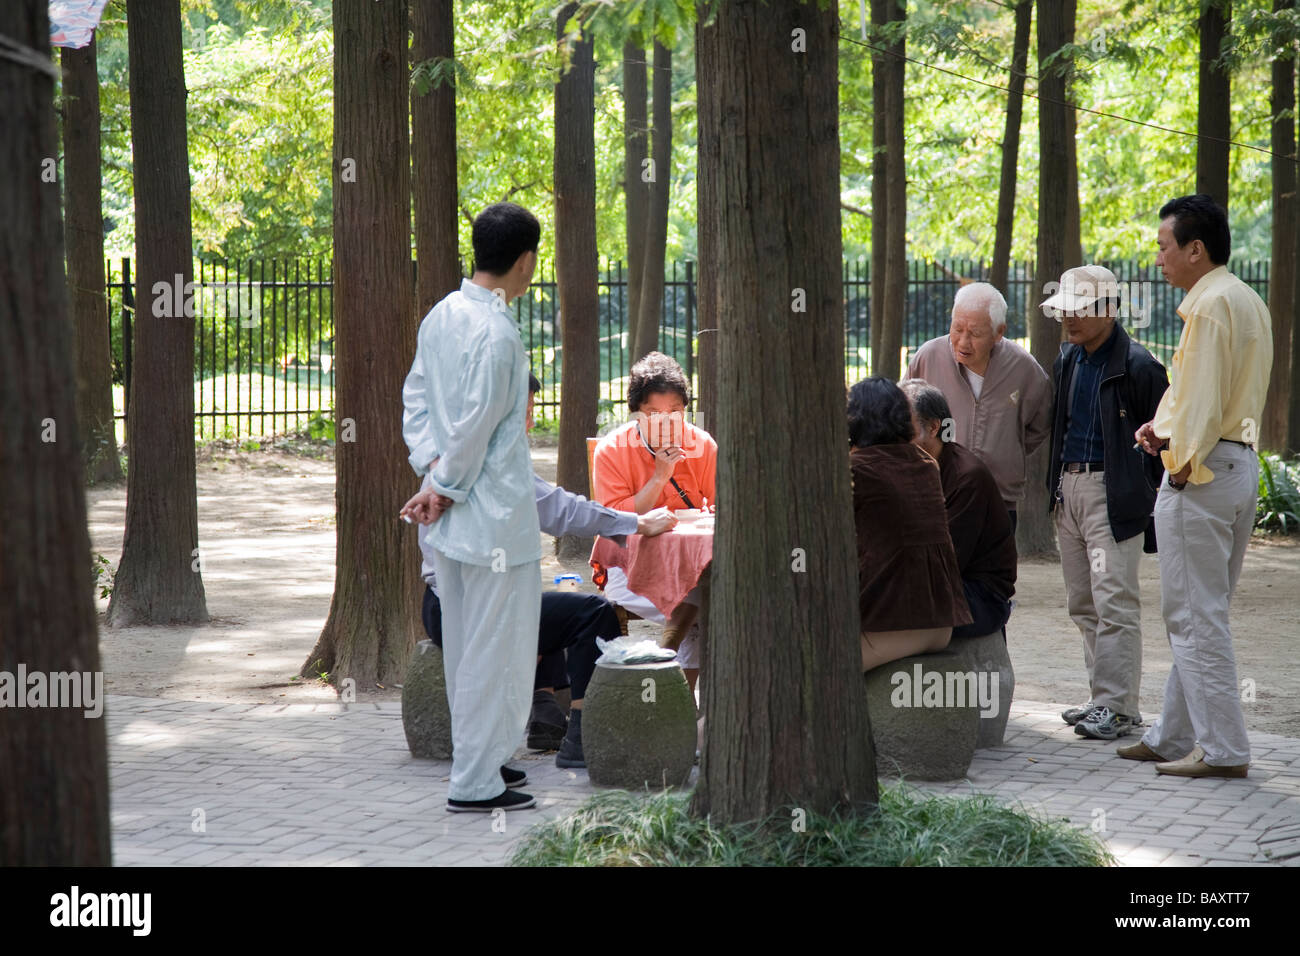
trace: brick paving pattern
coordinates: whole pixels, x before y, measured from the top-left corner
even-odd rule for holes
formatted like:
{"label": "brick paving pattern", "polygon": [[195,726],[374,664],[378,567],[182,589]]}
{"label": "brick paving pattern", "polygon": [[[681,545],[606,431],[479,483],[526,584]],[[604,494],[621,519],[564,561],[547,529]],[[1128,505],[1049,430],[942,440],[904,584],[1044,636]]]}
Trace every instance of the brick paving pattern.
{"label": "brick paving pattern", "polygon": [[[513,764],[530,775],[525,791],[537,797],[538,809],[497,815],[447,813],[444,805],[450,764],[412,758],[407,748],[398,703],[330,704],[231,704],[110,695],[107,703],[114,857],[116,865],[403,865],[503,865],[529,825],[570,812],[597,791],[584,772],[556,769],[553,756],[520,750]],[[937,794],[988,793],[1099,832],[1122,865],[1209,866],[1300,864],[1300,740],[1252,732],[1252,766],[1247,780],[1159,778],[1150,764],[1114,757],[1114,743],[1083,740],[1060,720],[1055,705],[1016,701],[1002,748],[978,751],[965,781],[922,785]]]}

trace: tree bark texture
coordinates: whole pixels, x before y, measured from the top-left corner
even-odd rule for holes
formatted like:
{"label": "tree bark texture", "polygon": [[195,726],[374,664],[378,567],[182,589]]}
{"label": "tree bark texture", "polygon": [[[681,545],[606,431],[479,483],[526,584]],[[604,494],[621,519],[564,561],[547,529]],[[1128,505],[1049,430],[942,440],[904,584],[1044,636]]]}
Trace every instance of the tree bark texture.
{"label": "tree bark texture", "polygon": [[126,522],[123,548],[108,612],[108,622],[115,626],[198,623],[208,620],[198,539],[194,441],[194,308],[191,296],[193,271],[185,77],[183,72],[180,4],[175,0],[127,0],[130,101],[136,221],[137,286],[130,410]]}
{"label": "tree bark texture", "polygon": [[648,195],[642,177],[647,151],[647,66],[645,49],[630,40],[623,47],[624,117],[624,178],[627,263],[626,330],[629,365],[636,360],[636,323],[639,314],[647,223]]}
{"label": "tree bark texture", "polygon": [[639,299],[639,313],[636,325],[636,346],[634,353],[637,359],[658,348],[664,293],[666,243],[671,183],[672,100],[672,74],[671,51],[656,40],[653,57],[653,125],[651,137],[653,179],[643,184],[647,191],[647,230],[643,251],[644,265],[641,271],[642,287]]}
{"label": "tree bark texture", "polygon": [[105,267],[101,199],[100,116],[96,42],[78,50],[63,48],[60,52],[63,84],[64,212],[69,301],[73,323],[76,361],[77,407],[82,460],[87,483],[121,480],[115,431],[109,329],[105,291]]}
{"label": "tree bark texture", "polygon": [[1197,121],[1196,189],[1198,193],[1209,194],[1227,210],[1229,197],[1230,77],[1228,70],[1215,62],[1220,55],[1230,22],[1231,6],[1229,0],[1212,0],[1204,8],[1199,19],[1200,51]]}
{"label": "tree bark texture", "polygon": [[[1040,82],[1039,121],[1039,213],[1035,285],[1026,307],[1031,352],[1049,374],[1062,338],[1062,325],[1044,314],[1040,306],[1049,283],[1059,281],[1068,261],[1067,225],[1069,217],[1070,159],[1073,154],[1068,147],[1072,127],[1068,97],[1068,78],[1058,64],[1046,65],[1044,60],[1068,42],[1073,33],[1073,0],[1039,0],[1037,32]],[[1056,553],[1054,527],[1047,510],[1048,499],[1044,483],[1049,453],[1046,443],[1026,461],[1027,482],[1025,498],[1018,507],[1017,548],[1021,556]]]}
{"label": "tree bark texture", "polygon": [[[1293,384],[1291,360],[1291,340],[1294,330],[1296,268],[1297,170],[1295,159],[1297,151],[1296,126],[1293,113],[1296,103],[1296,75],[1294,58],[1276,57],[1272,64],[1271,130],[1273,227],[1268,306],[1272,319],[1273,341],[1273,362],[1261,431],[1261,448],[1297,454],[1295,446],[1287,447],[1289,397]],[[1274,0],[1274,13],[1282,13],[1294,8],[1295,0]]]}
{"label": "tree bark texture", "polygon": [[791,805],[816,812],[875,803],[877,786],[861,673],[856,557],[845,419],[839,172],[836,4],[724,2],[718,11],[716,50],[704,88],[717,103],[719,161],[712,175],[717,186],[718,296],[722,340],[718,352],[719,517],[712,574],[705,692],[709,720],[693,811],[722,822],[750,820]]}
{"label": "tree bark texture", "polygon": [[336,580],[328,620],[301,673],[307,677],[326,670],[342,693],[401,682],[417,637],[421,637],[419,556],[415,529],[395,519],[400,507],[418,487],[401,434],[403,384],[415,352],[418,323],[411,313],[413,291],[410,261],[411,199],[407,52],[408,24],[406,2],[375,3],[371,0],[336,0],[333,8],[335,40],[334,99],[334,309],[336,336]]}
{"label": "tree bark texture", "polygon": [[[7,225],[0,232],[0,406],[5,409],[5,427],[0,430],[0,495],[4,543],[0,557],[0,670],[23,682],[13,689],[31,705],[31,675],[101,673],[77,423],[73,333],[65,283],[59,185],[52,175],[57,157],[54,96],[55,68],[50,58],[47,0],[15,0],[0,19],[0,32],[49,65],[46,69],[0,57],[0,112],[7,130],[0,138],[0,220]],[[104,717],[87,717],[88,708],[66,706],[14,707],[12,702],[0,714],[0,866],[108,866],[111,862],[107,756]]]}
{"label": "tree bark texture", "polygon": [[[585,35],[573,45],[571,65],[555,87],[555,157],[554,166],[556,275],[559,293],[562,353],[563,357],[557,483],[571,492],[589,494],[586,437],[595,436],[599,394],[598,285],[594,119],[594,52],[591,38]],[[559,556],[568,558],[590,550],[590,540],[566,537],[556,542]],[[558,14],[557,37],[563,42],[566,22],[578,11],[578,4],[568,4]]]}
{"label": "tree bark texture", "polygon": [[719,104],[711,89],[717,66],[717,30],[707,20],[709,3],[698,3],[695,45],[697,104],[697,281],[696,326],[697,330],[699,391],[697,422],[712,434],[716,427],[717,407],[717,348],[719,340],[719,315],[717,299],[717,189]]}
{"label": "tree bark texture", "polygon": [[1011,248],[1013,236],[1019,146],[1023,109],[1023,98],[1028,53],[1031,35],[1033,0],[1020,0],[1014,11],[1015,21],[1012,64],[1008,82],[1007,110],[1001,156],[1001,167],[994,247],[989,281],[1006,296]]}
{"label": "tree bark texture", "polygon": [[[411,91],[411,122],[415,239],[417,262],[416,317],[423,317],[442,298],[459,288],[461,277],[458,230],[458,186],[456,156],[455,86],[450,73],[442,83],[422,96]],[[413,38],[410,58],[417,63],[439,58],[454,58],[453,0],[410,0],[410,15]]]}

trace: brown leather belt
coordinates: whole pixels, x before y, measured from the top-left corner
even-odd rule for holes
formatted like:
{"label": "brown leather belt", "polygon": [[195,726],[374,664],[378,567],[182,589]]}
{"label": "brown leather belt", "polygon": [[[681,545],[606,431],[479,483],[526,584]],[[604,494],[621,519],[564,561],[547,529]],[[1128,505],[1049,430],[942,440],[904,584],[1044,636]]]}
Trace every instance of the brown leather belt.
{"label": "brown leather belt", "polygon": [[1066,473],[1078,473],[1099,472],[1103,471],[1103,463],[1095,462],[1065,462],[1063,468]]}

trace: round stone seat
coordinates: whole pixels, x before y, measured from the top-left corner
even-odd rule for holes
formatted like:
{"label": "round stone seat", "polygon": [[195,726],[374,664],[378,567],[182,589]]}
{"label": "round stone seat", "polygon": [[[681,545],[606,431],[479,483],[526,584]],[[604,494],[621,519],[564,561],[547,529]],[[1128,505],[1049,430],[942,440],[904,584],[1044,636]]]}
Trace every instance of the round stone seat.
{"label": "round stone seat", "polygon": [[697,733],[695,701],[677,661],[630,665],[598,663],[586,691],[583,715],[583,746],[589,779],[595,785],[632,790],[682,786],[687,782],[693,767]]}
{"label": "round stone seat", "polygon": [[977,741],[977,749],[997,747],[1003,745],[1015,684],[1015,677],[1006,642],[1000,630],[980,637],[957,639],[951,641],[945,652],[954,654],[963,661],[963,670],[997,675],[998,686],[997,707],[995,712],[986,716],[982,710]]}
{"label": "round stone seat", "polygon": [[446,689],[442,650],[427,639],[417,643],[407,670],[402,691],[402,721],[409,749],[414,757],[442,760],[450,759],[452,754],[451,720]]}
{"label": "round stone seat", "polygon": [[969,685],[961,678],[970,669],[962,658],[947,651],[903,658],[870,670],[863,676],[878,774],[931,781],[960,779],[965,776],[975,751],[981,718],[978,695],[969,693]]}

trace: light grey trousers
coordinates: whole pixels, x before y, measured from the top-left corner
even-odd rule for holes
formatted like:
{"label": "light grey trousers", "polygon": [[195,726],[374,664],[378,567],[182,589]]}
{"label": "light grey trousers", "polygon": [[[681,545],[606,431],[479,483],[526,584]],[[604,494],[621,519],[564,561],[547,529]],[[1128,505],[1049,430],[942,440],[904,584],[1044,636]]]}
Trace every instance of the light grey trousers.
{"label": "light grey trousers", "polygon": [[499,571],[456,561],[435,550],[434,559],[442,617],[444,667],[452,727],[453,758],[448,793],[450,799],[469,801],[493,799],[506,789],[499,770],[519,746],[531,706],[537,651],[537,638],[541,598],[540,561],[532,561]]}
{"label": "light grey trousers", "polygon": [[1258,458],[1254,450],[1234,443],[1220,441],[1205,462],[1215,476],[1211,483],[1187,486],[1180,492],[1162,483],[1155,509],[1156,533],[1160,556],[1163,614],[1173,657],[1161,714],[1142,739],[1150,749],[1169,760],[1181,759],[1199,745],[1205,752],[1204,762],[1213,766],[1234,766],[1249,763],[1250,749],[1241,703],[1229,623],[1229,608],[1254,523],[1258,490]]}
{"label": "light grey trousers", "polygon": [[1082,635],[1092,703],[1131,717],[1140,717],[1139,705],[1142,653],[1140,614],[1139,568],[1144,536],[1139,534],[1120,542],[1114,540],[1107,513],[1107,503],[1103,472],[1062,475],[1062,501],[1056,509],[1058,537],[1069,614]]}

